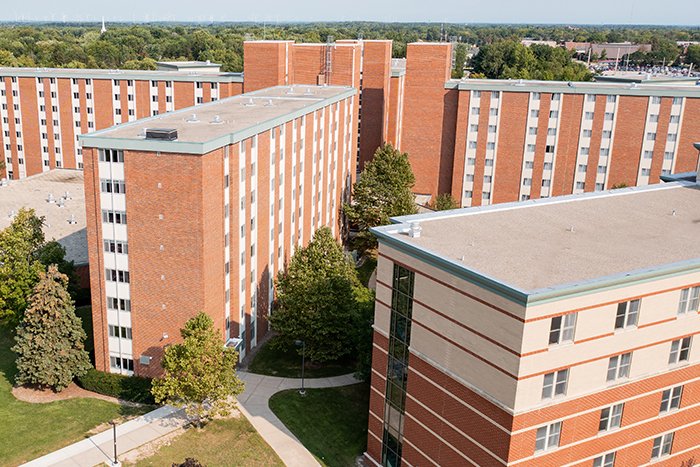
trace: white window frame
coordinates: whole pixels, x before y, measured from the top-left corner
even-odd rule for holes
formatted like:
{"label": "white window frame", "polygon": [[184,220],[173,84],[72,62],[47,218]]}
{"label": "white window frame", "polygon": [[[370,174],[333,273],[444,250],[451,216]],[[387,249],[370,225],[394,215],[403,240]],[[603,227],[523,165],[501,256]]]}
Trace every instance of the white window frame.
{"label": "white window frame", "polygon": [[599,422],[599,432],[606,432],[620,427],[624,409],[624,403],[619,403],[602,409],[601,412]]}
{"label": "white window frame", "polygon": [[636,328],[638,324],[639,313],[641,306],[641,300],[639,299],[619,303],[617,308],[615,322],[615,330],[634,328]]}
{"label": "white window frame", "polygon": [[672,448],[674,435],[674,431],[670,433],[667,433],[654,439],[652,451],[651,455],[651,459],[658,459],[662,457],[670,455]]}
{"label": "white window frame", "polygon": [[615,461],[615,452],[610,452],[595,458],[593,462],[593,467],[614,467]]}
{"label": "white window frame", "polygon": [[559,447],[562,423],[561,421],[547,425],[538,428],[536,433],[535,450],[536,453],[548,451]]}
{"label": "white window frame", "polygon": [[663,414],[671,412],[679,409],[682,397],[683,389],[683,385],[682,385],[667,389],[662,392],[662,398],[660,406],[659,414]]}
{"label": "white window frame", "polygon": [[[621,379],[625,379],[629,378],[632,354],[631,352],[620,354],[610,358],[606,378],[606,382],[614,382]],[[613,374],[611,378],[611,370]]]}
{"label": "white window frame", "polygon": [[676,314],[681,315],[688,314],[694,312],[698,312],[700,307],[700,286],[694,286],[696,287],[691,287],[681,290],[678,309]]}
{"label": "white window frame", "polygon": [[574,339],[575,329],[577,318],[577,313],[569,313],[564,315],[553,317],[551,321],[549,337],[549,345],[557,345],[568,342],[573,342]]}
{"label": "white window frame", "polygon": [[672,341],[671,346],[671,350],[669,356],[669,365],[675,365],[689,360],[689,355],[692,344],[692,336],[688,336],[683,338]]}

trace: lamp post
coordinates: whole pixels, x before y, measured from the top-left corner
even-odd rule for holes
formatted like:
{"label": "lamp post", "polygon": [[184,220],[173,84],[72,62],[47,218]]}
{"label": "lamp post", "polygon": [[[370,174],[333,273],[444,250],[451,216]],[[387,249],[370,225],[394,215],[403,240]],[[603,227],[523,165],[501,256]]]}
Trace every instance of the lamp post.
{"label": "lamp post", "polygon": [[301,340],[296,340],[294,344],[298,347],[302,347],[302,356],[301,379],[301,388],[298,393],[302,396],[306,395],[305,394],[304,378],[305,358],[305,341]]}
{"label": "lamp post", "polygon": [[117,440],[116,429],[117,425],[115,421],[113,420],[109,422],[113,427],[113,439],[114,459],[112,465],[115,466],[119,466],[120,464],[118,460],[117,451]]}

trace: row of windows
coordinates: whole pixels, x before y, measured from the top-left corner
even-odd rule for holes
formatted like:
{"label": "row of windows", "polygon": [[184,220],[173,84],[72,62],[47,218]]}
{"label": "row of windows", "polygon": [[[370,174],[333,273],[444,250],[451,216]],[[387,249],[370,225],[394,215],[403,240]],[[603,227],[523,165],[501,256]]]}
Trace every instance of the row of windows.
{"label": "row of windows", "polygon": [[[541,398],[544,400],[566,395],[568,381],[570,373],[569,368],[556,371],[544,374]],[[606,382],[610,383],[628,378],[630,374],[632,352],[627,352],[622,354],[610,357],[606,375]],[[693,337],[686,337],[672,341],[668,361],[668,365],[675,365],[689,360],[689,354]]]}
{"label": "row of windows", "polygon": [[106,193],[110,193],[125,194],[125,181],[119,180],[101,179],[100,184],[101,182],[101,192]]}
{"label": "row of windows", "polygon": [[107,268],[105,270],[105,276],[107,281],[125,283],[130,283],[129,272],[127,271],[118,270]]}
{"label": "row of windows", "polygon": [[114,325],[109,325],[109,337],[116,337],[131,340],[132,338],[132,329],[128,327],[122,327]]}
{"label": "row of windows", "polygon": [[[559,447],[562,422],[557,422],[552,424],[538,428],[536,435],[535,453]],[[659,436],[654,439],[651,454],[651,460],[655,460],[671,454],[674,434],[673,432]],[[610,452],[595,458],[593,462],[593,467],[613,467],[615,464],[615,452]]]}
{"label": "row of windows", "polygon": [[126,212],[120,211],[102,210],[102,218],[104,223],[126,224]]}
{"label": "row of windows", "polygon": [[119,299],[112,297],[107,297],[107,308],[111,310],[130,312],[131,310],[130,299]]}
{"label": "row of windows", "polygon": [[133,359],[122,358],[110,356],[110,365],[112,369],[119,370],[121,369],[131,371],[135,370],[134,369]]}
{"label": "row of windows", "polygon": [[99,150],[99,162],[115,162],[124,163],[124,152],[120,150],[110,149]]}
{"label": "row of windows", "polygon": [[108,253],[128,254],[128,242],[124,241],[103,240],[104,247],[104,251]]}
{"label": "row of windows", "polygon": [[[577,317],[577,313],[569,313],[569,314],[553,317],[551,321],[549,337],[549,344],[559,344],[573,341],[576,321]],[[618,330],[637,327],[641,304],[641,299],[638,299],[629,301],[618,303],[614,324],[614,329]],[[685,315],[689,313],[695,313],[700,311],[700,286],[686,288],[681,290],[677,311],[678,316]]]}

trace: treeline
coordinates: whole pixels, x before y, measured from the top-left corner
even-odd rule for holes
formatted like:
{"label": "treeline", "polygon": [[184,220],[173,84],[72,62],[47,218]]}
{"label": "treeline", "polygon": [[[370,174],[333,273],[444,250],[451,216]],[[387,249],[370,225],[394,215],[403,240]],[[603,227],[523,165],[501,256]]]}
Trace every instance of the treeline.
{"label": "treeline", "polygon": [[337,39],[393,39],[395,57],[404,57],[407,42],[453,40],[461,43],[480,46],[506,41],[518,41],[525,37],[543,40],[609,42],[627,41],[653,44],[664,51],[662,59],[667,63],[677,60],[681,52],[674,42],[678,40],[700,41],[700,28],[642,27],[479,25],[350,22],[352,23],[317,23],[268,25],[243,23],[205,25],[183,24],[150,24],[146,25],[108,24],[106,33],[101,35],[97,24],[75,24],[71,25],[43,24],[32,25],[6,23],[0,26],[0,66],[144,69],[154,69],[156,60],[209,60],[223,64],[223,71],[243,71],[243,40],[248,39],[287,39],[302,42],[324,42],[330,37]]}

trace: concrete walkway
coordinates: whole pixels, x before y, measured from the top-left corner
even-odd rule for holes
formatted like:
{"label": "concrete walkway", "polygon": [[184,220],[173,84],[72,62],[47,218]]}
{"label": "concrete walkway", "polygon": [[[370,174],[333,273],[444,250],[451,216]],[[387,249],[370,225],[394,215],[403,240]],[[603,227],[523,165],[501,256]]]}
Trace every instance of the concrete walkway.
{"label": "concrete walkway", "polygon": [[[271,396],[279,391],[301,387],[301,379],[272,377],[239,371],[238,375],[245,383],[245,390],[238,398],[238,407],[265,440],[275,451],[286,465],[290,467],[301,466],[305,467],[319,465],[313,456],[270,410],[268,403]],[[162,437],[185,426],[188,420],[183,410],[168,406],[164,406],[137,418],[117,426],[117,440],[118,456]],[[110,466],[113,459],[113,431],[110,429],[29,462],[23,465],[31,467],[59,466],[64,467],[91,467],[104,463]],[[326,388],[349,385],[359,382],[352,374],[337,377],[305,379],[305,388]]]}
{"label": "concrete walkway", "polygon": [[[117,439],[118,455],[125,453],[183,427],[188,421],[184,411],[170,406],[164,406],[137,418],[117,426]],[[113,459],[113,431],[111,427],[105,431],[29,462],[23,465],[32,467],[47,466],[79,466],[90,467],[104,463],[110,466]]]}
{"label": "concrete walkway", "polygon": [[[272,395],[283,390],[301,387],[301,380],[294,378],[284,378],[261,375],[240,371],[238,375],[245,383],[245,392],[238,397],[239,407],[241,411],[265,440],[273,449],[288,467],[306,467],[319,465],[314,457],[284,425],[275,415],[269,407],[269,400]],[[360,382],[351,374],[336,377],[305,379],[305,388],[328,388],[348,385]]]}

